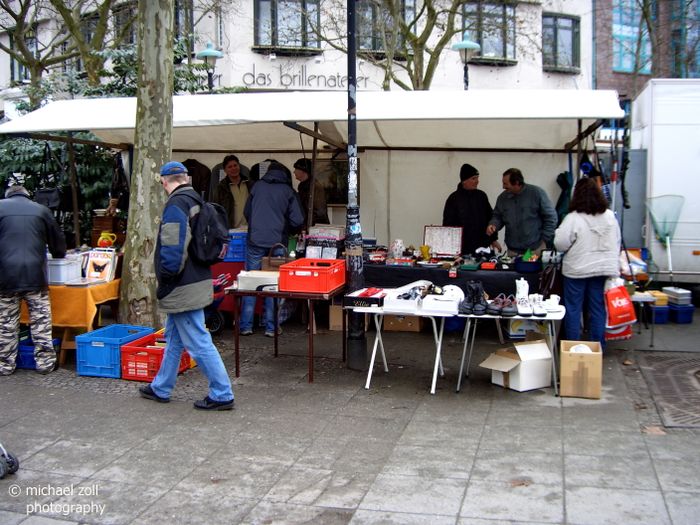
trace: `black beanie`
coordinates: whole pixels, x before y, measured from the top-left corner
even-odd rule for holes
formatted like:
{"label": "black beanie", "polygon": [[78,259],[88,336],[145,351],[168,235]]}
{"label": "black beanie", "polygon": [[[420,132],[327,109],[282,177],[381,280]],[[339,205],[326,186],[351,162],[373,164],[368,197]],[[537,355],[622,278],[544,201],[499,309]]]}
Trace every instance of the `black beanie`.
{"label": "black beanie", "polygon": [[462,182],[474,176],[478,176],[479,174],[478,170],[469,164],[463,164],[460,170],[460,181]]}
{"label": "black beanie", "polygon": [[295,162],[293,166],[295,169],[299,169],[305,172],[310,175],[312,174],[312,163],[311,159],[304,158],[300,158]]}

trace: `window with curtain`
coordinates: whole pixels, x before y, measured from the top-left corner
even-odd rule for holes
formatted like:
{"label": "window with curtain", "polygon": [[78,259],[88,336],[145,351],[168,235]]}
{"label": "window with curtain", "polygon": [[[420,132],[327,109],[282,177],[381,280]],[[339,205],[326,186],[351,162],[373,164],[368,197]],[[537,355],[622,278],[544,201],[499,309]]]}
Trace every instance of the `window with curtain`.
{"label": "window with curtain", "polygon": [[130,1],[121,4],[113,8],[113,24],[115,36],[123,38],[122,44],[136,44],[136,23],[135,19],[137,11],[137,1]]}
{"label": "window with curtain", "polygon": [[[383,10],[380,3],[370,0],[358,0],[357,5],[357,17],[356,21],[357,31],[357,45],[359,50],[365,51],[384,52],[385,35],[389,36],[394,28],[394,22],[390,14]],[[401,0],[400,14],[408,25],[415,19],[416,13],[415,0]],[[401,34],[398,34],[397,47],[396,51],[403,53],[404,43]]]}
{"label": "window with curtain", "polygon": [[[16,60],[11,56],[10,59],[10,64],[11,70],[10,75],[12,83],[28,83],[30,80],[30,70],[20,62]],[[37,56],[38,52],[38,43],[35,30],[25,32],[24,39],[27,46],[34,56]],[[14,40],[10,34],[10,48],[16,48]]]}
{"label": "window with curtain", "polygon": [[580,65],[580,18],[550,13],[544,13],[542,19],[542,33],[543,69],[553,71],[565,71],[578,72]]}
{"label": "window with curtain", "polygon": [[[613,71],[617,72],[630,73],[636,72],[646,74],[651,74],[651,46],[647,29],[645,24],[642,20],[641,11],[635,0],[613,0],[613,22],[612,26],[613,42]],[[639,60],[636,58],[639,47]]]}
{"label": "window with curtain", "polygon": [[309,48],[320,49],[320,44],[316,32],[320,24],[320,17],[319,0],[255,0],[255,45],[260,47],[285,48]]}
{"label": "window with curtain", "polygon": [[482,50],[475,54],[474,61],[516,62],[515,44],[516,28],[515,3],[509,2],[491,2],[479,0],[471,0],[464,5],[463,18],[463,31],[468,38],[480,44]]}
{"label": "window with curtain", "polygon": [[194,46],[194,0],[175,0],[174,11],[174,38],[180,40],[185,40],[189,54],[193,55],[195,51]]}

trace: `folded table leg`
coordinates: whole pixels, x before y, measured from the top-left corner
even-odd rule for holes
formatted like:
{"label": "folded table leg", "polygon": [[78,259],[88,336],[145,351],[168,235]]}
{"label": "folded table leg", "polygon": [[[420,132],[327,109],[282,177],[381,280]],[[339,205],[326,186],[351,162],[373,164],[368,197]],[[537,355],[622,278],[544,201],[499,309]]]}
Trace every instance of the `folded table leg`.
{"label": "folded table leg", "polygon": [[432,321],[434,337],[436,346],[436,352],[431,389],[430,393],[435,395],[438,371],[440,371],[441,376],[444,376],[444,371],[442,367],[441,354],[441,350],[444,328],[445,317],[440,317],[440,325],[438,330],[435,318],[433,317],[429,317]]}
{"label": "folded table leg", "polygon": [[384,367],[384,371],[388,373],[388,367],[385,354],[381,333],[383,314],[378,313],[373,315],[375,324],[375,339],[366,382],[365,389],[369,389],[375,361],[377,350],[379,348],[382,356]]}

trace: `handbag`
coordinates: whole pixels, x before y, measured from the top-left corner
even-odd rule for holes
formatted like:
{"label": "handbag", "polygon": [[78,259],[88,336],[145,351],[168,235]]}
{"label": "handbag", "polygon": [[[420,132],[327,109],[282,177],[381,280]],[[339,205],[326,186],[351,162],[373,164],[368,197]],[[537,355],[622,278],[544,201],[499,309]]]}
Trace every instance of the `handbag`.
{"label": "handbag", "polygon": [[562,295],[563,289],[561,275],[561,259],[553,249],[550,256],[549,262],[545,265],[540,274],[539,279],[538,293],[546,298],[553,294]]}
{"label": "handbag", "polygon": [[[289,256],[287,249],[282,243],[277,243],[271,247],[268,256],[262,257],[262,270],[271,271],[279,271],[279,267],[284,264],[295,260]],[[276,247],[281,247],[284,251],[284,255],[272,255]]]}
{"label": "handbag", "polygon": [[49,172],[49,163],[51,159],[51,148],[47,141],[44,148],[44,157],[42,162],[42,166],[39,178],[39,184],[41,187],[36,189],[34,193],[34,201],[45,206],[52,210],[58,209],[61,204],[61,193],[58,187],[56,187],[56,178],[55,174]]}
{"label": "handbag", "polygon": [[606,328],[617,328],[632,324],[636,322],[636,314],[633,303],[626,288],[621,278],[610,278],[606,281],[605,288],[605,303],[607,315],[606,318]]}

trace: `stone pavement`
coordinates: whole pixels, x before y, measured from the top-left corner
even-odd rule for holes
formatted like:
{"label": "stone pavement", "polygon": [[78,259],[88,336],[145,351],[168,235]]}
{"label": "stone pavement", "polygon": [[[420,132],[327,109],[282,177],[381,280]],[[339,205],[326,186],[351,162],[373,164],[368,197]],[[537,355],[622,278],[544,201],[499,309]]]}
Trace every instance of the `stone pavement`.
{"label": "stone pavement", "polygon": [[[604,393],[601,401],[554,397],[551,388],[519,394],[490,384],[489,372],[476,365],[498,346],[495,329],[486,322],[479,332],[470,376],[459,395],[454,392],[461,349],[459,334],[447,334],[443,360],[447,377],[439,379],[436,395],[428,394],[434,356],[431,334],[388,333],[384,336],[391,372],[376,371],[369,391],[364,389],[365,374],[348,370],[340,360],[340,335],[336,332],[318,333],[315,383],[307,384],[306,337],[302,326],[285,326],[279,359],[272,356],[271,341],[259,334],[242,339],[242,375],[235,381],[236,409],[232,412],[207,413],[193,410],[191,402],[205,394],[205,384],[196,368],[180,376],[171,404],[159,404],[137,397],[137,383],[111,379],[76,377],[73,364],[46,377],[24,370],[0,379],[0,441],[22,461],[19,472],[0,481],[0,524],[51,525],[80,523],[99,524],[226,524],[367,523],[487,525],[522,523],[697,525],[700,521],[700,429],[664,429],[635,361],[638,350],[648,345],[648,329],[628,342],[613,344],[604,359]],[[698,323],[657,326],[655,351],[697,350]],[[216,339],[233,376],[231,330]],[[375,334],[368,332],[368,348]]]}

